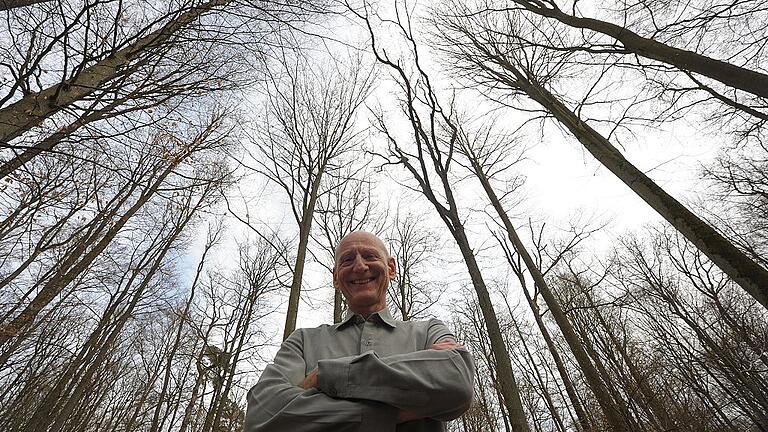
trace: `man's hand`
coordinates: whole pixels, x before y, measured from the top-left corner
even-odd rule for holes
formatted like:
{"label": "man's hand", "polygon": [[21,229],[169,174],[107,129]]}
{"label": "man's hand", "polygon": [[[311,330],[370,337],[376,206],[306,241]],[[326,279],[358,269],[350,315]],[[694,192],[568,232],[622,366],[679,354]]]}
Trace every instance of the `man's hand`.
{"label": "man's hand", "polygon": [[449,339],[445,339],[434,344],[430,346],[430,349],[441,350],[448,350],[458,348],[463,348],[463,345]]}
{"label": "man's hand", "polygon": [[421,418],[421,417],[416,414],[412,412],[403,410],[399,410],[398,412],[397,423],[403,423],[408,421],[417,420]]}
{"label": "man's hand", "polygon": [[317,380],[318,368],[312,370],[298,386],[303,389],[309,389],[317,386],[318,384]]}
{"label": "man's hand", "polygon": [[[431,345],[429,349],[440,350],[448,350],[458,348],[462,348],[464,346],[452,340],[445,339],[432,345]],[[400,410],[398,413],[397,423],[401,423],[414,420],[417,420],[423,417],[410,411]]]}

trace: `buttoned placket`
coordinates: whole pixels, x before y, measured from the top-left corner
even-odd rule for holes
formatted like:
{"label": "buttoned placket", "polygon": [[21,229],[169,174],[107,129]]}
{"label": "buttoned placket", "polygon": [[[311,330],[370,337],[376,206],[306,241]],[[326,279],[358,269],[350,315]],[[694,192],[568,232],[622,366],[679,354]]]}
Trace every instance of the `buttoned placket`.
{"label": "buttoned placket", "polygon": [[359,353],[361,354],[367,351],[374,350],[375,344],[375,336],[376,324],[373,319],[363,320],[362,323],[359,344]]}

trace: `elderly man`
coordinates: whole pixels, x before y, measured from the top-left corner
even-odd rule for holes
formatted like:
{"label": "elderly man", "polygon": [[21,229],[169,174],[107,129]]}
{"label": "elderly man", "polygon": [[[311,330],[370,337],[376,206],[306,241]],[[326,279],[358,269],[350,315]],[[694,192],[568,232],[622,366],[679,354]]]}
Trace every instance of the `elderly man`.
{"label": "elderly man", "polygon": [[395,262],[380,239],[371,233],[359,231],[345,236],[337,247],[333,275],[334,287],[344,295],[350,309],[342,323],[296,330],[284,341],[273,363],[267,366],[258,382],[249,392],[245,428],[246,432],[353,432],[430,432],[445,431],[445,421],[458,417],[470,406],[473,390],[474,368],[470,354],[458,343],[443,323],[435,319],[427,321],[399,321],[392,318],[386,307],[387,286],[395,274]]}

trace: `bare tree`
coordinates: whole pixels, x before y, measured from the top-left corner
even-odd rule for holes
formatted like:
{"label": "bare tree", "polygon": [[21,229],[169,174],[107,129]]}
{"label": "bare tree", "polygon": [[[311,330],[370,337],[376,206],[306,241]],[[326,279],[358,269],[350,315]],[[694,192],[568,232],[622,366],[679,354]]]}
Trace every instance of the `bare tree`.
{"label": "bare tree", "polygon": [[[5,177],[41,154],[56,151],[63,139],[90,125],[127,114],[142,117],[140,111],[152,109],[171,100],[177,105],[182,99],[241,87],[252,81],[251,67],[243,53],[249,47],[248,38],[259,41],[272,32],[263,24],[268,21],[297,21],[312,8],[297,9],[272,3],[263,5],[258,2],[246,4],[231,0],[198,2],[152,11],[149,7],[121,2],[89,1],[82,5],[65,2],[26,11],[7,25],[14,36],[17,47],[4,49],[9,58],[3,65],[14,79],[1,87],[5,92],[0,103],[0,142],[5,150],[0,177]],[[251,49],[258,51],[264,47],[254,43]]]}
{"label": "bare tree", "polygon": [[342,169],[347,154],[358,145],[358,133],[354,121],[357,110],[366,98],[372,82],[372,71],[362,69],[360,64],[345,66],[337,64],[330,68],[311,68],[302,54],[283,51],[277,63],[277,69],[270,71],[267,77],[265,116],[258,122],[256,135],[252,139],[250,154],[254,165],[248,168],[262,175],[284,192],[299,231],[284,332],[285,339],[295,330],[304,270],[317,200],[334,186],[326,179],[343,173]]}
{"label": "bare tree", "polygon": [[225,1],[211,1],[198,6],[172,13],[169,22],[160,28],[138,39],[127,47],[110,52],[108,56],[90,65],[83,64],[83,69],[78,71],[73,77],[35,93],[25,96],[0,110],[0,142],[7,143],[43,121],[63,108],[89,95],[108,81],[117,77],[133,59],[146,52],[149,47],[156,46],[168,40],[178,31],[212,10],[229,2]]}
{"label": "bare tree", "polygon": [[[335,249],[343,237],[351,232],[364,229],[373,232],[380,232],[383,218],[376,205],[371,199],[371,185],[368,174],[360,174],[366,172],[366,168],[353,165],[347,168],[350,172],[333,178],[335,185],[330,187],[327,193],[321,196],[318,200],[315,215],[315,232],[312,236],[322,251],[314,257],[330,274],[335,266]],[[341,322],[343,310],[345,309],[344,300],[340,292],[334,288],[333,315],[334,323]],[[355,171],[357,175],[353,176],[351,171]]]}
{"label": "bare tree", "polygon": [[[509,137],[503,136],[496,139],[485,139],[489,133],[470,134],[464,130],[458,130],[459,151],[467,158],[470,170],[480,183],[502,224],[507,236],[515,251],[522,260],[564,337],[579,366],[596,397],[605,416],[614,431],[629,431],[630,427],[621,415],[621,409],[614,403],[582,344],[544,278],[542,270],[536,265],[513,225],[491,182],[494,174],[505,171],[511,162],[505,162],[504,155],[510,151],[503,144],[509,141]],[[525,281],[522,270],[519,266],[515,271],[525,291]],[[511,191],[503,191],[505,195]]]}
{"label": "bare tree", "polygon": [[590,345],[605,361],[605,366],[616,386],[634,399],[635,418],[648,420],[648,426],[660,429],[666,415],[682,429],[699,430],[739,430],[764,427],[765,373],[753,365],[766,363],[758,354],[764,350],[763,325],[760,317],[766,313],[754,301],[734,288],[733,283],[695,248],[678,234],[665,227],[646,231],[643,241],[635,235],[624,238],[609,269],[609,280],[621,289],[611,294],[605,281],[588,282],[587,270],[576,270],[570,265],[560,278],[561,293],[567,293],[570,316]]}
{"label": "bare tree", "polygon": [[[171,146],[160,155],[149,151],[144,156],[146,162],[154,162],[138,169],[145,170],[125,186],[128,192],[113,198],[119,204],[109,209],[106,215],[98,215],[84,235],[71,248],[59,264],[50,270],[50,275],[38,281],[35,296],[4,324],[0,337],[0,345],[4,345],[33,322],[41,310],[47,305],[85,270],[107,247],[131,218],[156,194],[161,191],[166,179],[174,172],[177,166],[196,152],[206,148],[218,146],[223,137],[218,129],[221,125],[221,116],[217,115],[189,142],[184,142],[169,134],[157,138],[170,140]],[[130,203],[126,208],[119,212],[125,203]]]}
{"label": "bare tree", "polygon": [[513,36],[523,30],[518,23],[493,19],[483,12],[475,14],[463,5],[454,3],[447,8],[437,24],[445,49],[460,63],[459,67],[472,71],[478,75],[477,81],[494,89],[503,88],[511,93],[525,95],[545,110],[546,115],[552,116],[574,135],[584,147],[591,154],[703,252],[737,283],[768,309],[768,271],[748,257],[711,226],[698,217],[627,160],[612,143],[583,120],[540,82],[538,76],[542,74],[546,75],[545,82],[557,71],[558,64],[532,64]]}
{"label": "bare tree", "polygon": [[390,253],[396,259],[397,267],[397,274],[395,279],[390,285],[388,291],[389,305],[393,306],[402,320],[423,318],[423,314],[431,307],[438,302],[446,286],[434,281],[425,274],[435,266],[439,258],[435,256],[436,252],[440,247],[439,237],[423,220],[423,215],[411,213],[402,214],[399,205],[392,224],[386,235],[386,239],[390,245]]}
{"label": "bare tree", "polygon": [[486,325],[498,371],[500,389],[512,429],[523,431],[529,430],[518,387],[500,327],[481,271],[469,241],[453,190],[451,169],[457,145],[456,141],[458,132],[452,112],[441,107],[430,80],[419,61],[419,52],[411,31],[411,24],[408,13],[408,5],[397,3],[394,20],[388,20],[406,45],[416,72],[412,75],[406,71],[403,61],[390,57],[385,48],[377,45],[377,34],[373,28],[374,24],[368,4],[362,10],[352,11],[367,26],[371,39],[372,50],[378,61],[391,71],[401,92],[401,109],[411,128],[412,135],[408,147],[396,137],[381,115],[377,121],[379,128],[386,138],[388,145],[388,154],[382,155],[388,165],[401,165],[418,185],[417,189],[433,205],[439,216],[453,236],[460,250],[476,292]]}
{"label": "bare tree", "polygon": [[478,304],[468,290],[463,289],[459,294],[462,300],[455,303],[452,308],[452,327],[457,337],[473,354],[476,360],[476,375],[473,405],[460,419],[461,430],[470,432],[511,430],[507,415],[504,409],[493,352],[489,344],[489,340],[483,319],[483,315]]}
{"label": "bare tree", "polygon": [[211,251],[221,239],[223,229],[221,223],[214,223],[209,225],[206,241],[193,279],[190,286],[189,295],[178,318],[178,322],[173,341],[165,360],[163,378],[158,397],[158,401],[153,414],[149,430],[154,432],[162,428],[168,415],[161,419],[161,414],[164,400],[169,392],[170,382],[173,370],[172,365],[173,360],[177,355],[182,343],[182,339],[184,335],[185,325],[190,319],[191,308],[194,303],[197,289],[208,255]]}
{"label": "bare tree", "polygon": [[[614,49],[623,54],[634,54],[670,64],[682,70],[697,73],[719,81],[729,86],[743,90],[762,97],[768,97],[768,75],[731,64],[689,51],[671,46],[650,38],[643,37],[626,27],[592,18],[580,17],[561,10],[553,0],[538,1],[522,0],[512,0],[519,10],[526,10],[548,18],[552,18],[575,28],[597,32],[610,37],[622,44]],[[512,12],[515,7],[506,7],[507,11]]]}
{"label": "bare tree", "polygon": [[699,206],[720,230],[754,260],[764,266],[768,266],[768,183],[768,150],[765,145],[758,142],[752,145],[746,145],[741,148],[727,147],[722,150],[716,160],[704,169],[702,176],[711,182],[712,187],[707,189],[708,200]]}

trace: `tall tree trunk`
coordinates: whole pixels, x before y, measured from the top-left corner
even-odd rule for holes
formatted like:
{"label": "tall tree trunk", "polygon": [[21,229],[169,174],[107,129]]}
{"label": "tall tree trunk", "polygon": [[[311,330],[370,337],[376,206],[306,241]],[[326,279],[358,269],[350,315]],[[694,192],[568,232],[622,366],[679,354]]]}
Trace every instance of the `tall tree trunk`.
{"label": "tall tree trunk", "polygon": [[342,320],[342,300],[341,293],[338,289],[334,289],[334,298],[333,321],[335,323],[340,323]]}
{"label": "tall tree trunk", "polygon": [[[582,431],[588,432],[593,430],[592,422],[587,414],[577,393],[575,387],[567,370],[565,364],[543,320],[538,306],[529,293],[525,285],[523,285],[522,289],[527,302],[532,311],[536,323],[544,339],[550,354],[555,364],[556,368],[565,388],[567,396],[573,407],[580,427]],[[517,276],[524,281],[521,274]]]}
{"label": "tall tree trunk", "polygon": [[467,152],[475,175],[479,180],[491,203],[503,224],[509,239],[516,251],[522,259],[541,293],[543,298],[585,377],[590,388],[593,392],[608,422],[615,431],[629,431],[630,427],[623,416],[620,409],[616,406],[584,348],[582,343],[549,287],[543,275],[532,259],[517,233],[488,179],[485,172],[478,158],[468,147]]}
{"label": "tall tree trunk", "polygon": [[181,343],[182,334],[186,323],[189,318],[189,312],[195,298],[196,289],[206,261],[207,256],[216,241],[217,234],[212,238],[210,237],[204,248],[193,280],[191,284],[189,296],[185,304],[184,310],[179,318],[179,322],[177,331],[175,335],[173,344],[168,354],[164,367],[164,374],[160,392],[156,408],[153,415],[149,430],[151,432],[157,432],[162,426],[160,419],[161,408],[167,392],[171,377],[171,372],[173,359]]}
{"label": "tall tree trunk", "polygon": [[312,182],[311,188],[302,210],[302,220],[298,221],[299,227],[299,242],[290,291],[284,331],[283,340],[286,340],[295,329],[298,312],[304,269],[315,207],[318,193],[325,168],[325,164],[321,164]]}
{"label": "tall tree trunk", "polygon": [[[439,104],[437,95],[431,86],[429,77],[421,67],[416,43],[409,31],[411,23],[398,21],[401,31],[415,58],[414,63],[418,72],[416,84],[412,80],[412,75],[404,70],[400,60],[391,60],[388,54],[376,46],[376,35],[368,16],[352,11],[367,24],[373,53],[378,61],[392,70],[403,92],[403,111],[410,124],[415,147],[413,154],[402,150],[382,119],[379,123],[388,139],[390,155],[396,159],[394,163],[402,165],[418,183],[421,192],[433,206],[451,233],[460,250],[478,298],[478,304],[482,313],[496,364],[502,403],[507,411],[511,429],[517,432],[530,432],[523,406],[518,384],[515,378],[506,344],[485,282],[464,228],[464,220],[459,213],[457,202],[451,186],[450,169],[456,147],[457,130],[450,113],[446,113]],[[427,110],[427,119],[422,119],[420,113],[422,107]],[[441,196],[436,195],[436,190],[440,191]]]}
{"label": "tall tree trunk", "polygon": [[201,367],[205,354],[208,343],[207,342],[213,329],[210,326],[206,331],[200,351],[195,359],[195,363],[198,374],[190,396],[190,399],[185,408],[181,423],[179,428],[179,432],[187,432],[187,430],[191,425],[194,413],[194,409],[200,395],[205,382],[205,370]]}
{"label": "tall tree trunk", "polygon": [[516,432],[526,432],[530,430],[528,425],[519,392],[519,387],[515,378],[506,346],[491,299],[475,257],[468,240],[461,225],[461,220],[457,213],[453,219],[454,227],[452,232],[460,249],[478,297],[478,301],[486,326],[493,354],[497,364],[497,371],[503,402],[507,410],[512,430]]}
{"label": "tall tree trunk", "polygon": [[[543,377],[541,376],[541,372],[536,364],[534,356],[525,340],[523,333],[515,319],[510,319],[513,325],[519,338],[527,357],[530,362],[536,382],[536,384],[539,388],[555,425],[557,431],[564,432],[566,431],[562,418],[555,405],[550,392]],[[507,306],[510,316],[513,317],[512,313],[512,309],[507,301]]]}

